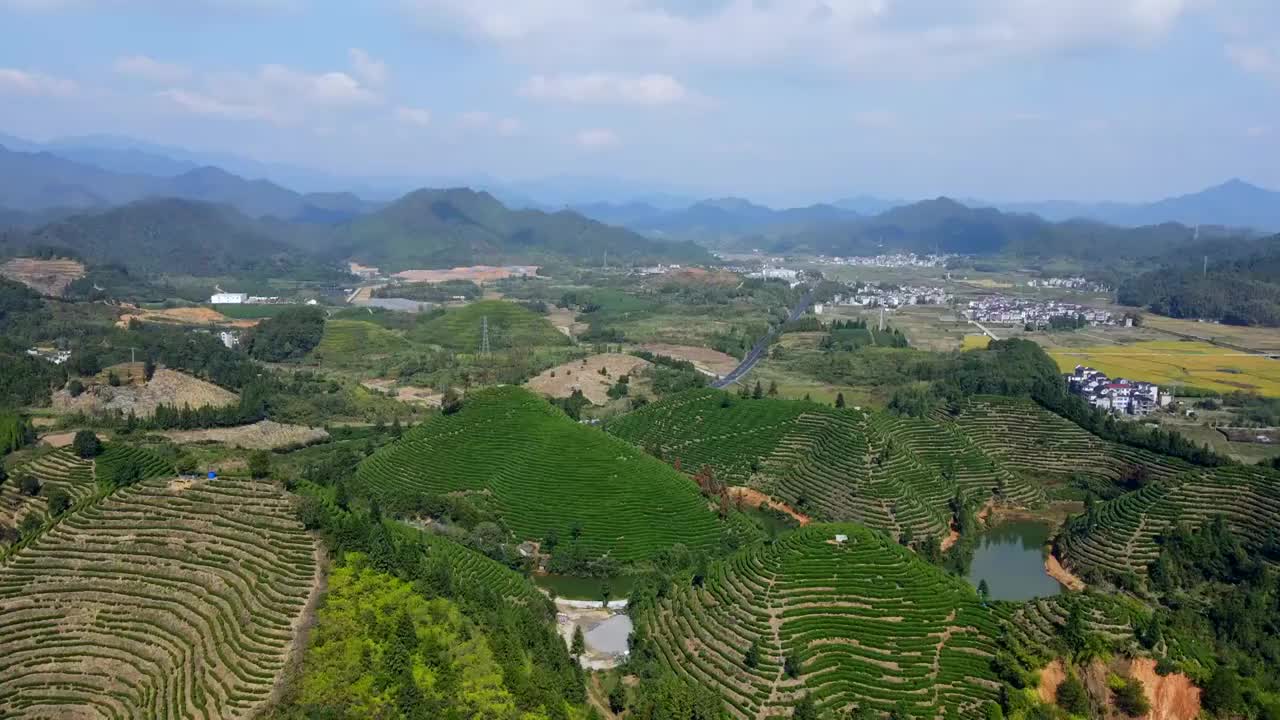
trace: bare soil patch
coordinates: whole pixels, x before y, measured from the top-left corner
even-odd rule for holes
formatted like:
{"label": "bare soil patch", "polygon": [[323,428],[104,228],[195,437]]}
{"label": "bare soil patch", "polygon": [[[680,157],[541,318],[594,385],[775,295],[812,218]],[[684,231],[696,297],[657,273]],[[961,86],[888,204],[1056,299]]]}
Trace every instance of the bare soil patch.
{"label": "bare soil patch", "polygon": [[728,354],[707,348],[666,344],[645,344],[641,349],[658,355],[662,355],[691,362],[702,371],[721,376],[728,374],[740,364],[739,360]]}
{"label": "bare soil patch", "polygon": [[429,387],[405,385],[400,387],[394,380],[384,379],[361,380],[361,385],[368,389],[393,397],[402,402],[432,408],[441,407],[444,394]]}
{"label": "bare soil patch", "polygon": [[562,308],[552,308],[548,314],[548,318],[555,327],[566,335],[572,338],[585,331],[589,326],[588,324],[576,321],[576,314],[573,310]]}
{"label": "bare soil patch", "polygon": [[730,271],[716,269],[712,270],[700,268],[683,268],[667,272],[663,277],[664,281],[690,285],[705,285],[725,287],[734,287],[742,282],[742,277]]}
{"label": "bare soil patch", "polygon": [[756,489],[743,486],[734,486],[727,489],[732,496],[747,505],[758,508],[764,506],[784,513],[796,520],[802,526],[811,523],[810,517],[797,511],[785,503],[773,499]]}
{"label": "bare soil patch", "polygon": [[1057,689],[1066,680],[1066,673],[1062,661],[1055,659],[1040,671],[1040,682],[1037,689],[1040,698],[1042,702],[1051,704],[1056,702]]}
{"label": "bare soil patch", "polygon": [[1142,682],[1146,696],[1151,706],[1151,711],[1143,720],[1193,720],[1200,716],[1201,704],[1201,691],[1185,674],[1176,673],[1161,677],[1155,670],[1156,661],[1152,659],[1139,659],[1131,662],[1129,669],[1130,676]]}
{"label": "bare soil patch", "polygon": [[164,433],[165,437],[179,443],[215,442],[242,449],[264,449],[268,450],[309,445],[327,440],[330,436],[324,429],[278,423],[270,420],[264,420],[253,424],[235,427],[182,431],[172,431]]}
{"label": "bare soil patch", "polygon": [[64,432],[60,433],[50,433],[40,437],[40,442],[55,448],[60,448],[65,447],[71,444],[75,436],[75,432]]}
{"label": "bare soil patch", "polygon": [[125,305],[126,312],[117,322],[118,327],[127,327],[130,321],[150,322],[189,325],[232,327],[239,328],[248,328],[256,326],[260,320],[254,319],[232,319],[210,308],[194,307],[159,309],[148,309]]}
{"label": "bare soil patch", "polygon": [[[581,390],[584,396],[595,405],[605,405],[609,399],[607,393],[622,375],[634,375],[637,370],[651,366],[649,362],[635,356],[615,353],[593,355],[583,360],[569,362],[546,371],[525,383],[525,387],[544,395],[559,398],[570,397],[575,390]],[[601,374],[601,369],[609,374]]]}
{"label": "bare soil patch", "polygon": [[1049,553],[1045,562],[1045,570],[1047,574],[1072,591],[1083,591],[1086,587],[1086,583],[1064,567],[1055,555]]}
{"label": "bare soil patch", "polygon": [[395,277],[403,279],[409,282],[420,282],[437,283],[449,280],[468,280],[478,283],[482,283],[522,275],[535,275],[539,266],[496,266],[476,265],[478,266],[460,267],[445,270],[441,269],[419,269],[403,271],[395,274]]}
{"label": "bare soil patch", "polygon": [[222,407],[234,404],[239,400],[237,395],[220,387],[183,373],[162,368],[157,369],[150,383],[124,384],[116,388],[98,381],[88,385],[80,396],[74,398],[64,389],[53,394],[53,409],[63,412],[83,412],[88,413],[118,411],[127,414],[131,412],[140,417],[150,417],[161,404],[179,407],[188,406],[195,408],[206,406]]}
{"label": "bare soil patch", "polygon": [[21,283],[43,295],[54,297],[61,297],[71,283],[85,276],[85,266],[77,260],[60,259],[12,258],[0,266],[0,276]]}

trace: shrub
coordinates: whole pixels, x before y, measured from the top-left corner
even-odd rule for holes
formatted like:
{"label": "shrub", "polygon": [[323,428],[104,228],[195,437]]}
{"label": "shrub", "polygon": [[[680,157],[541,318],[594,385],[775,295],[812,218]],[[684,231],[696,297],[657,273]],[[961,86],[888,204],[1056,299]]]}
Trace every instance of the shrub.
{"label": "shrub", "polygon": [[73,439],[72,446],[75,453],[83,459],[91,459],[97,457],[102,451],[102,445],[100,440],[92,431],[86,430],[81,430],[76,433]]}
{"label": "shrub", "polygon": [[1056,697],[1056,704],[1069,713],[1079,715],[1087,715],[1089,710],[1088,699],[1084,685],[1073,673],[1067,677],[1057,688]]}
{"label": "shrub", "polygon": [[18,483],[19,489],[23,494],[34,497],[39,494],[42,486],[38,479],[34,476],[27,474],[20,477]]}
{"label": "shrub", "polygon": [[1150,711],[1150,705],[1144,692],[1142,682],[1132,678],[1127,678],[1115,683],[1113,689],[1115,706],[1119,711],[1131,717],[1143,716]]}
{"label": "shrub", "polygon": [[84,384],[77,378],[72,378],[67,385],[67,393],[73,398],[79,397],[84,391]]}
{"label": "shrub", "polygon": [[71,501],[70,497],[66,491],[60,488],[53,488],[48,494],[47,504],[50,517],[56,517],[61,515],[67,511],[71,505]]}
{"label": "shrub", "polygon": [[264,478],[269,476],[271,472],[271,458],[269,453],[265,450],[256,450],[249,455],[248,462],[248,467],[251,477],[258,479]]}

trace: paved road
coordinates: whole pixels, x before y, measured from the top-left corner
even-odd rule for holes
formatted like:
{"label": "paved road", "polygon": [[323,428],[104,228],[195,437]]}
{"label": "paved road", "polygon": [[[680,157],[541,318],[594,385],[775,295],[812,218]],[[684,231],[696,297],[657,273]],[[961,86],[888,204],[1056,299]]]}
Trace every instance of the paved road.
{"label": "paved road", "polygon": [[969,322],[979,328],[982,332],[988,336],[993,340],[1000,340],[1000,338],[980,323],[975,320],[970,320]]}
{"label": "paved road", "polygon": [[[750,371],[765,355],[773,338],[777,333],[777,327],[756,343],[737,368],[716,382],[712,383],[712,387],[719,389],[728,387]],[[788,322],[799,319],[809,308],[812,304],[812,292],[809,292],[793,307],[788,317]]]}

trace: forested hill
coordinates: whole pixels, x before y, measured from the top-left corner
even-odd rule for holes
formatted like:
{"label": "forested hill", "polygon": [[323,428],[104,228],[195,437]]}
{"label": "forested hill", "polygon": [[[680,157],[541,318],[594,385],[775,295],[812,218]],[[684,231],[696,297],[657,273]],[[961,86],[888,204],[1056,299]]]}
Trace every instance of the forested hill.
{"label": "forested hill", "polygon": [[646,238],[625,229],[608,226],[569,211],[547,213],[535,210],[510,210],[488,193],[467,189],[421,190],[409,194],[378,212],[357,219],[337,230],[336,253],[386,269],[426,268],[561,259],[593,264],[608,261],[612,263],[681,262],[709,262],[713,258],[706,250],[690,242],[669,243]]}
{"label": "forested hill", "polygon": [[1208,319],[1239,325],[1280,325],[1280,234],[1259,242],[1257,252],[1244,258],[1230,260],[1212,265],[1206,273],[1202,264],[1189,261],[1199,257],[1198,252],[1186,263],[1150,271],[1128,281],[1119,288],[1118,299],[1125,304],[1144,307],[1160,314],[1181,318]]}
{"label": "forested hill", "polygon": [[[1007,254],[1029,257],[1057,257],[1096,258],[1102,257],[1149,258],[1163,256],[1196,240],[1195,229],[1172,223],[1134,228],[1122,228],[1084,220],[1053,223],[1034,215],[1005,213],[991,208],[972,208],[947,198],[938,198],[892,209],[873,217],[812,226],[804,230],[778,236],[764,246],[780,252],[806,251],[835,255],[873,254],[894,250],[982,255]],[[1204,240],[1210,229],[1201,227],[1200,240]]]}
{"label": "forested hill", "polygon": [[251,220],[232,208],[179,199],[143,200],[102,212],[78,214],[31,231],[12,229],[0,232],[0,255],[17,255],[45,249],[65,250],[93,265],[111,264],[125,266],[132,272],[146,274],[176,274],[202,276],[238,275],[295,277],[301,279],[337,276],[338,266],[285,242],[290,235],[278,225]]}

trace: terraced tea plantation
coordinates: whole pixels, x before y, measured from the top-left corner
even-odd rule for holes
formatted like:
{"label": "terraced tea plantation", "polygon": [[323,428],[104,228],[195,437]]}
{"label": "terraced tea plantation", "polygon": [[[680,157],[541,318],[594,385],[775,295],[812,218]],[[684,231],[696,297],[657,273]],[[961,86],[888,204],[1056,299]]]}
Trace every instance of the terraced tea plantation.
{"label": "terraced tea plantation", "polygon": [[731,484],[750,485],[780,498],[801,511],[829,521],[858,521],[897,535],[908,529],[918,537],[947,535],[951,521],[948,503],[958,493],[980,502],[994,495],[1028,505],[1044,501],[1043,490],[1022,476],[1008,472],[956,428],[946,423],[835,409],[811,403],[767,399],[744,400],[710,389],[690,391],[646,407],[610,423],[605,429],[672,462],[679,458],[683,471],[691,473],[709,464],[718,479]]}
{"label": "terraced tea plantation", "polygon": [[1030,400],[991,396],[973,398],[963,405],[954,423],[980,449],[1007,469],[1034,479],[1059,478],[1078,472],[1113,481],[1127,477],[1139,468],[1150,478],[1167,478],[1191,468],[1188,464],[1176,459],[1100,439],[1077,425],[1042,408]]}
{"label": "terraced tea plantation", "polygon": [[[95,490],[93,462],[80,459],[68,449],[63,448],[44,455],[21,466],[13,473],[14,477],[0,486],[0,522],[11,527],[28,512],[34,510],[42,514],[46,512],[48,492],[56,488],[67,492],[73,503],[92,494]],[[40,495],[31,497],[20,492],[16,478],[22,475],[31,475],[39,481],[43,489]]]}
{"label": "terraced tea plantation", "polygon": [[[885,714],[901,701],[918,717],[940,717],[943,706],[957,717],[981,717],[983,704],[999,699],[999,686],[990,668],[1000,624],[995,611],[981,605],[972,587],[923,562],[884,536],[859,525],[808,525],[773,545],[752,548],[715,565],[703,587],[685,586],[641,611],[637,620],[655,643],[664,665],[697,683],[717,690],[734,718],[789,717],[797,699],[808,691],[823,711],[846,711],[860,705]],[[786,657],[800,658],[799,674],[792,679],[783,671]],[[759,661],[751,665],[745,655],[754,643],[759,649]]]}
{"label": "terraced tea plantation", "polygon": [[313,352],[317,356],[331,362],[340,362],[364,358],[370,355],[384,355],[409,347],[409,343],[402,337],[391,331],[369,322],[353,320],[330,320],[325,323],[324,332],[320,343]]}
{"label": "terraced tea plantation", "polygon": [[571,340],[557,329],[549,319],[515,303],[495,300],[487,300],[448,310],[441,315],[427,319],[410,332],[409,337],[414,341],[438,345],[463,352],[476,352],[481,347],[483,322],[487,319],[492,350],[524,349],[542,346],[562,346],[571,344]]}
{"label": "terraced tea plantation", "polygon": [[1248,467],[1229,467],[1213,470],[1197,470],[1151,484],[1137,491],[1097,505],[1092,518],[1080,518],[1061,533],[1058,544],[1064,563],[1079,572],[1099,570],[1115,574],[1130,572],[1143,576],[1160,552],[1156,537],[1180,523],[1196,528],[1216,516],[1222,516],[1235,534],[1248,544],[1259,546],[1280,523],[1280,476],[1273,471]]}
{"label": "terraced tea plantation", "polygon": [[645,558],[678,542],[692,548],[710,548],[719,538],[715,517],[693,483],[660,461],[599,430],[576,423],[529,391],[515,387],[500,387],[468,396],[460,413],[436,417],[406,434],[403,438],[363,461],[357,479],[390,507],[412,506],[420,496],[478,492],[490,496],[506,523],[520,539],[541,539],[554,530],[564,540],[580,529],[582,547],[593,555],[607,554],[622,562]]}
{"label": "terraced tea plantation", "polygon": [[269,483],[237,479],[191,483],[162,478],[121,489],[99,503],[77,511],[0,566],[0,716],[7,718],[250,718],[267,699],[284,662],[296,623],[311,591],[316,570],[313,543],[293,517],[288,501]]}

